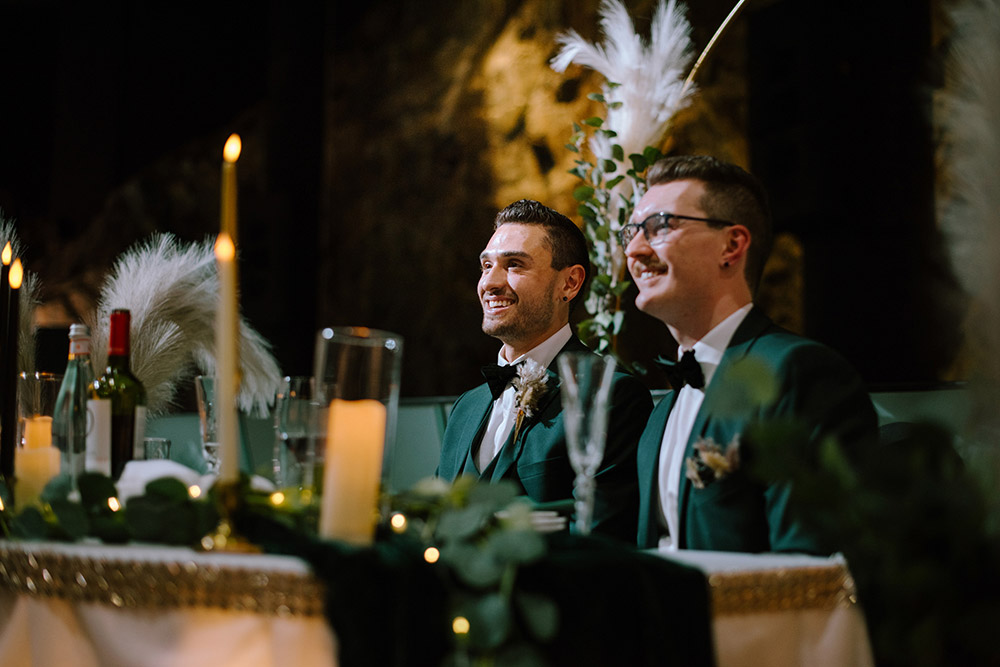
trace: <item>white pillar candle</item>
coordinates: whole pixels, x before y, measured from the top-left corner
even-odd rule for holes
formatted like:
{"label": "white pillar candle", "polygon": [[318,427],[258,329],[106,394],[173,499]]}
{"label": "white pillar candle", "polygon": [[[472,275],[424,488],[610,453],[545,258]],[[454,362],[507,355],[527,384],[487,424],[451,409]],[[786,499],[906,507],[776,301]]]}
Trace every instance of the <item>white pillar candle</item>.
{"label": "white pillar candle", "polygon": [[61,459],[59,450],[52,446],[52,418],[47,416],[36,416],[24,419],[24,429],[23,446],[15,450],[15,500],[17,507],[21,508],[37,499],[48,482],[59,473]]}
{"label": "white pillar candle", "polygon": [[384,444],[387,412],[385,405],[376,400],[364,400],[350,401],[335,399],[330,404],[319,530],[321,537],[339,539],[358,545],[368,545],[373,541]]}

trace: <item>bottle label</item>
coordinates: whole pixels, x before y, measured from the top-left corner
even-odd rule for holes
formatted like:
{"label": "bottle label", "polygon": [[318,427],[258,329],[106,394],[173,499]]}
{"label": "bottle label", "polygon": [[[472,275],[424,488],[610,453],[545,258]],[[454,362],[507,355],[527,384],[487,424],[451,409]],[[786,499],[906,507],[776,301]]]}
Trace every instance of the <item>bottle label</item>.
{"label": "bottle label", "polygon": [[133,460],[140,461],[145,459],[145,450],[144,446],[146,423],[146,406],[137,406],[135,410],[134,427],[133,454]]}
{"label": "bottle label", "polygon": [[111,476],[111,426],[111,399],[88,399],[87,404],[89,428],[86,439],[86,470]]}
{"label": "bottle label", "polygon": [[74,356],[83,355],[90,355],[90,340],[85,338],[81,339],[74,339],[70,338],[69,353]]}

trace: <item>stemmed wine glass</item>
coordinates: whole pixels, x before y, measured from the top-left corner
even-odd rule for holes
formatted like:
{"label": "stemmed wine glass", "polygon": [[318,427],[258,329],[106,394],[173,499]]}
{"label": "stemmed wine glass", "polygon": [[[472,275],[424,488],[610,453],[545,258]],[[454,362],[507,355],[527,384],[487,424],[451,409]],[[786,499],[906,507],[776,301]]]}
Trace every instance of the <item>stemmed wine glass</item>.
{"label": "stemmed wine glass", "polygon": [[570,462],[577,475],[575,481],[576,532],[585,535],[590,534],[596,485],[594,478],[604,456],[607,428],[609,402],[615,365],[615,358],[598,356],[588,352],[562,353],[558,358],[558,363],[561,385],[563,416]]}

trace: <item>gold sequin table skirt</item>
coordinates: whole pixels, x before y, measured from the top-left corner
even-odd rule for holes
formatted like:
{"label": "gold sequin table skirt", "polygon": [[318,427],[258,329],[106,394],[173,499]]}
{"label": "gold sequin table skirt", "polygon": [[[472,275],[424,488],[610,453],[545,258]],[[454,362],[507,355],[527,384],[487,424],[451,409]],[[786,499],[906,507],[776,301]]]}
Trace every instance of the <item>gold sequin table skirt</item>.
{"label": "gold sequin table skirt", "polygon": [[[229,665],[335,665],[336,640],[323,616],[323,588],[304,562],[292,557],[254,554],[203,554],[185,548],[24,542],[0,542],[0,663],[7,667],[58,665],[144,665],[225,667]],[[718,665],[872,665],[871,651],[849,571],[842,558],[690,552],[660,554],[704,570],[711,589],[714,633]],[[665,664],[669,664],[669,649],[665,648]]]}

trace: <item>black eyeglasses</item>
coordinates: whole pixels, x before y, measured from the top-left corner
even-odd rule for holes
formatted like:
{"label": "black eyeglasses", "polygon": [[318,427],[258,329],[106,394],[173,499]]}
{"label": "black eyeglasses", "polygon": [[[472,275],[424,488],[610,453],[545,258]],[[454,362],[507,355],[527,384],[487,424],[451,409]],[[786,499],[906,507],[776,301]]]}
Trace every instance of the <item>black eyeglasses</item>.
{"label": "black eyeglasses", "polygon": [[737,223],[716,219],[679,215],[666,212],[658,212],[637,223],[628,223],[617,233],[623,250],[641,229],[648,243],[652,245],[659,245],[665,242],[668,233],[676,229],[681,225],[674,221],[687,220],[704,222],[714,227],[720,228],[734,225]]}

